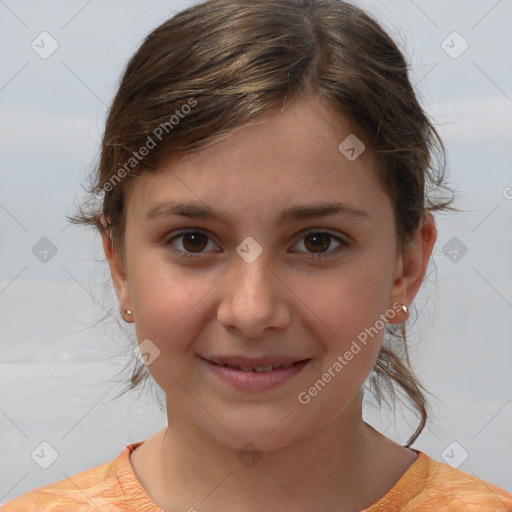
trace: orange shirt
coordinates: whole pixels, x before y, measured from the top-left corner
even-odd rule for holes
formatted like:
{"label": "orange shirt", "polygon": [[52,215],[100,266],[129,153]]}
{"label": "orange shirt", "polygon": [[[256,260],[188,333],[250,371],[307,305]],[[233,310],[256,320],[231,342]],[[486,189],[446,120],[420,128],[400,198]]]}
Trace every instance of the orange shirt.
{"label": "orange shirt", "polygon": [[[0,512],[162,512],[162,510],[150,497],[137,479],[129,459],[129,454],[143,442],[138,442],[127,445],[115,459],[54,483],[49,484],[23,494],[0,507]],[[431,458],[421,451],[416,450],[417,458],[386,495],[362,512],[469,512],[512,511],[512,494],[496,486],[467,473]]]}

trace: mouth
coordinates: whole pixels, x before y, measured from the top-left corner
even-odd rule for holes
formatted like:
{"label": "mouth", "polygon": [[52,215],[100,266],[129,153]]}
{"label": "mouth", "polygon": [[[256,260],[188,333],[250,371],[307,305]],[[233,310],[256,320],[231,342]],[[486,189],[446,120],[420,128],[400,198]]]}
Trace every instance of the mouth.
{"label": "mouth", "polygon": [[240,390],[245,391],[261,391],[274,388],[286,382],[301,371],[312,359],[303,359],[278,357],[254,358],[253,359],[237,357],[212,357],[206,358],[199,356],[200,359],[206,364],[210,371],[223,381]]}

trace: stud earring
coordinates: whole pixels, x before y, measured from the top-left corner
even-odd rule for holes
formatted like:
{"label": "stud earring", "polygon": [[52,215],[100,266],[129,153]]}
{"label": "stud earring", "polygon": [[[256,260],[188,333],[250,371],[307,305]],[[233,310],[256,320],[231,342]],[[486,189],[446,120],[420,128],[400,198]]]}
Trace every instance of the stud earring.
{"label": "stud earring", "polygon": [[[388,322],[389,323],[401,310],[401,312],[406,314],[407,315],[409,311],[408,307],[405,305],[400,303],[394,303],[393,308],[389,313],[389,318],[387,312],[386,315],[386,322]],[[395,309],[397,304],[401,305],[400,306],[400,310],[396,311],[398,310]]]}
{"label": "stud earring", "polygon": [[124,321],[128,323],[131,323],[131,321],[124,318],[124,314],[130,315],[131,316],[133,314],[131,310],[127,309],[129,310],[122,310],[122,316]]}

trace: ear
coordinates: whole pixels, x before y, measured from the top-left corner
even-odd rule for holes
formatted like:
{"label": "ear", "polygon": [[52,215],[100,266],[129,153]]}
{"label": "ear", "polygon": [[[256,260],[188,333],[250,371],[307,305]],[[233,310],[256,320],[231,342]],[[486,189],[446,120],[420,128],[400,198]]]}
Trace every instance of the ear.
{"label": "ear", "polygon": [[[391,305],[398,302],[409,307],[419,290],[423,281],[428,263],[437,237],[437,231],[434,218],[431,213],[426,213],[422,219],[414,237],[404,248],[403,253],[398,256],[393,283],[389,299]],[[401,313],[395,316],[395,321],[389,320],[389,323],[401,323],[405,321],[403,317],[405,313]]]}
{"label": "ear", "polygon": [[109,265],[114,286],[121,310],[132,309],[131,299],[124,264],[120,255],[115,250],[108,230],[106,230],[101,233],[104,251]]}

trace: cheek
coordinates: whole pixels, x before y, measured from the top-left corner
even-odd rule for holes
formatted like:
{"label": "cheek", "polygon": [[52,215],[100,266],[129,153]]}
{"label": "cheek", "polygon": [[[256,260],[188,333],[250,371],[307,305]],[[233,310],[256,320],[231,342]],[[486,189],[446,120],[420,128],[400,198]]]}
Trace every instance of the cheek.
{"label": "cheek", "polygon": [[[383,316],[386,310],[387,291],[387,281],[376,273],[352,273],[348,278],[326,279],[321,288],[324,292],[309,300],[309,304],[317,319],[310,325],[317,340],[321,341],[323,354],[311,369],[310,386],[302,390],[304,400],[311,401],[311,409],[306,409],[313,415],[333,414],[340,412],[334,404],[345,405],[362,385],[374,367],[380,350],[387,325]],[[301,404],[307,403],[299,400]]]}
{"label": "cheek", "polygon": [[169,264],[161,259],[151,262],[149,258],[142,262],[134,262],[131,278],[132,283],[131,290],[132,300],[138,316],[136,323],[137,335],[139,342],[147,338],[151,339],[158,345],[165,343],[165,350],[178,350],[183,348],[194,332],[198,313],[203,313],[204,301],[215,282],[209,283],[204,274],[199,272],[195,273],[189,269],[181,271],[178,266]]}
{"label": "cheek", "polygon": [[389,270],[384,269],[376,260],[365,261],[361,258],[357,265],[349,265],[341,267],[334,272],[321,278],[311,279],[309,285],[306,281],[298,293],[307,298],[305,302],[314,314],[309,325],[313,337],[321,341],[323,356],[313,370],[317,379],[323,376],[333,383],[327,386],[331,390],[321,399],[327,404],[329,399],[339,400],[341,395],[336,398],[336,392],[349,395],[362,385],[374,366],[378,356],[386,330],[385,315],[389,291]]}
{"label": "cheek", "polygon": [[[137,337],[142,354],[149,346],[152,357],[148,370],[158,385],[169,395],[179,397],[186,402],[187,394],[183,392],[184,381],[183,369],[187,352],[192,357],[193,341],[200,336],[205,324],[205,306],[207,298],[205,296],[215,283],[208,284],[200,274],[172,272],[168,268],[159,272],[158,267],[153,266],[152,272],[146,271],[138,275],[138,279],[135,288],[137,317],[135,325]],[[150,340],[152,344],[148,344],[145,340]]]}
{"label": "cheek", "polygon": [[296,304],[304,303],[313,314],[319,327],[323,327],[323,334],[340,341],[357,335],[361,330],[374,324],[382,313],[386,311],[389,292],[389,270],[381,268],[374,263],[370,265],[346,265],[327,273],[317,273],[306,278],[296,279],[293,285],[293,289],[299,299]]}

